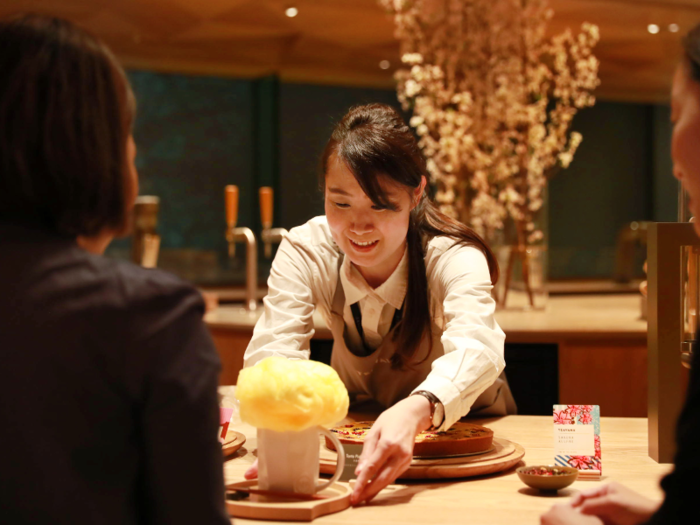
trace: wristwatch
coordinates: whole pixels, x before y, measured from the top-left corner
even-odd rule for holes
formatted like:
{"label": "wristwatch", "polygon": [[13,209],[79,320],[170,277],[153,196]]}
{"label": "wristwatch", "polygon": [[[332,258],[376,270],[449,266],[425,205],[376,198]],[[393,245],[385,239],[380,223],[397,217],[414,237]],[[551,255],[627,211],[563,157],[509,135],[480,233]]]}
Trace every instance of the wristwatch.
{"label": "wristwatch", "polygon": [[430,403],[430,413],[431,427],[427,430],[434,430],[440,427],[444,421],[444,406],[437,396],[427,391],[421,390],[412,393],[411,395],[423,395]]}

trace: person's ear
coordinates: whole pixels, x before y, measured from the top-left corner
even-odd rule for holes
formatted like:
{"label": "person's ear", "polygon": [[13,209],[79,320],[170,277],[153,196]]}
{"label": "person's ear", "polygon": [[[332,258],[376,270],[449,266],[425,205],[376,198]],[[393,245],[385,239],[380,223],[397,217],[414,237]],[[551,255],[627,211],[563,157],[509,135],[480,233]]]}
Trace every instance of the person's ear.
{"label": "person's ear", "polygon": [[411,211],[419,204],[427,183],[427,180],[425,176],[421,176],[421,181],[418,187],[415,188],[412,193],[412,202]]}

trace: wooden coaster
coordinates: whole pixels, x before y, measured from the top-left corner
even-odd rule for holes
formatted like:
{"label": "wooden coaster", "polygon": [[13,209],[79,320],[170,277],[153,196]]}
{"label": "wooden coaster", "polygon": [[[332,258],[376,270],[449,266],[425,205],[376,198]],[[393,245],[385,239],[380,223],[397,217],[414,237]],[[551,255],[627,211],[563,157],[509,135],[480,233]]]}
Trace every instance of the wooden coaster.
{"label": "wooden coaster", "polygon": [[224,456],[228,456],[234,453],[241,448],[246,441],[246,437],[242,433],[231,430],[228,430],[225,441],[222,445],[222,451]]}
{"label": "wooden coaster", "polygon": [[[325,497],[325,499],[306,501],[281,500],[251,501],[251,498],[232,500],[227,496],[226,504],[229,515],[240,518],[287,521],[311,521],[320,516],[341,511],[349,507],[350,503],[351,488],[343,484],[335,483],[317,494]],[[257,488],[257,479],[229,485],[229,489],[233,489],[237,486],[243,488]]]}
{"label": "wooden coaster", "polygon": [[[399,479],[464,478],[500,472],[508,469],[517,464],[525,454],[524,448],[518,444],[502,438],[493,438],[494,447],[492,451],[479,455],[446,458],[414,459],[408,469]],[[336,453],[327,449],[323,444],[320,455],[320,471],[324,474],[331,474],[335,473]]]}

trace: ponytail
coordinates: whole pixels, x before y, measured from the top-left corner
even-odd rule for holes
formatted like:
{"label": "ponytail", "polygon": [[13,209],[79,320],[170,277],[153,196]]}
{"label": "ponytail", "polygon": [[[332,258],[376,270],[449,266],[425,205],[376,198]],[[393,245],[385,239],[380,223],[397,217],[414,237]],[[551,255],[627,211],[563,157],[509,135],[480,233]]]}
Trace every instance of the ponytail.
{"label": "ponytail", "polygon": [[411,212],[407,240],[408,262],[408,280],[402,320],[394,332],[394,338],[399,349],[391,358],[392,369],[403,369],[405,365],[413,360],[420,341],[427,335],[429,343],[429,350],[421,360],[416,362],[416,364],[423,362],[428,356],[432,347],[432,340],[431,319],[429,307],[429,298],[423,247],[420,228],[416,223],[415,210]]}
{"label": "ponytail", "polygon": [[[399,349],[391,358],[392,369],[403,369],[408,363],[421,364],[432,352],[432,319],[430,309],[430,297],[428,287],[425,262],[425,251],[423,247],[423,239],[429,240],[437,236],[447,236],[453,238],[456,244],[475,247],[485,254],[493,286],[497,283],[499,276],[499,267],[494,254],[482,238],[471,229],[440,212],[431,200],[424,194],[419,204],[411,213],[407,237],[409,274],[407,292],[404,304],[404,312],[402,320],[393,337]],[[421,360],[415,355],[420,342],[425,336],[428,340],[428,350]]]}

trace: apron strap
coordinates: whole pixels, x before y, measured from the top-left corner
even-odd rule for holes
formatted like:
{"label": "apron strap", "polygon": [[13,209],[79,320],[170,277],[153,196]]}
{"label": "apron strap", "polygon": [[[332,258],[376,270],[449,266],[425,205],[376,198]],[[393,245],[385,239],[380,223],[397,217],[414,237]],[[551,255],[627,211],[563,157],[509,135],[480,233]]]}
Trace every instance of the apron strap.
{"label": "apron strap", "polygon": [[[365,340],[363,327],[362,326],[362,314],[358,303],[357,302],[350,305],[351,310],[356,328],[363,344],[364,352],[365,356],[371,355],[375,350],[368,346]],[[390,333],[402,318],[403,304],[400,309],[395,310],[390,329]]]}
{"label": "apron strap", "polygon": [[[341,253],[338,259],[337,267],[338,273],[337,284],[332,303],[332,312],[343,320],[344,315],[345,297],[340,276],[341,269],[345,255]],[[366,343],[364,336],[364,331],[362,327],[362,318],[358,303],[353,303],[350,307],[356,327],[363,344],[363,349],[359,351],[348,347],[348,351],[360,357],[365,357],[371,355],[376,350],[369,347]],[[390,331],[393,330],[398,323],[402,319],[403,311],[403,304],[401,308],[396,310],[393,317]]]}
{"label": "apron strap", "polygon": [[345,297],[340,276],[341,269],[344,257],[345,256],[341,253],[338,259],[337,268],[337,282],[336,287],[333,298],[332,305],[332,313],[337,314],[342,320],[345,301]]}

